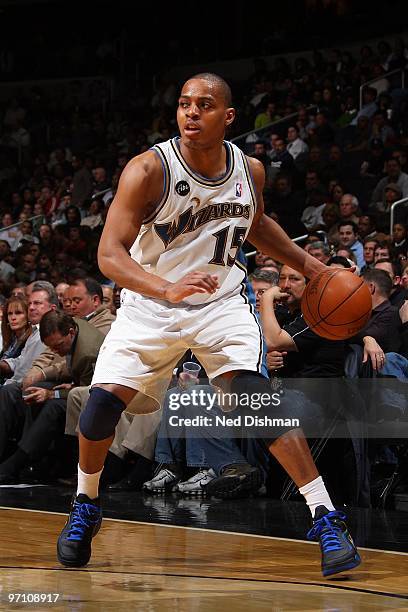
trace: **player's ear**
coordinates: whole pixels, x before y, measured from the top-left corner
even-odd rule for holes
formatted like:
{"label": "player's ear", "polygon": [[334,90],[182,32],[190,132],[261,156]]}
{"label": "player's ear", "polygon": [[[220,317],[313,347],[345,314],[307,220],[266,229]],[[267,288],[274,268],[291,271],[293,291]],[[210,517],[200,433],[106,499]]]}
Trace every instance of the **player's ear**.
{"label": "player's ear", "polygon": [[234,121],[236,114],[236,112],[234,108],[227,108],[226,111],[226,118],[225,123],[226,127],[227,127],[232,124],[233,120]]}

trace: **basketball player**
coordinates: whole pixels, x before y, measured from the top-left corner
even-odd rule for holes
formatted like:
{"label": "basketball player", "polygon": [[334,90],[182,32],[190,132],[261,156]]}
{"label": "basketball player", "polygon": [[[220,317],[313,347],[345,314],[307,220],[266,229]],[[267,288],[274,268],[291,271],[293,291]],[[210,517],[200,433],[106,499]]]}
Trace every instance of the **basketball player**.
{"label": "basketball player", "polygon": [[[327,267],[295,245],[277,224],[263,214],[264,169],[259,161],[246,157],[236,146],[223,140],[226,129],[234,120],[230,88],[220,76],[205,73],[194,76],[185,83],[180,96],[177,114],[180,137],[157,145],[129,162],[121,177],[117,193],[110,209],[99,247],[98,260],[103,274],[123,288],[122,305],[99,354],[88,404],[80,417],[78,487],[69,518],[58,540],[58,558],[62,564],[73,567],[86,565],[91,555],[91,540],[100,528],[102,516],[98,496],[98,485],[105,458],[122,412],[139,390],[161,404],[175,364],[190,347],[212,380],[234,393],[271,393],[268,381],[260,375],[262,356],[262,333],[242,289],[245,272],[234,258],[246,238],[260,251],[311,277]],[[315,466],[302,430],[277,429],[271,451],[299,488],[311,510],[315,522],[310,536],[320,540],[323,574],[328,575],[355,567],[360,559],[343,521],[344,515],[336,511]]]}

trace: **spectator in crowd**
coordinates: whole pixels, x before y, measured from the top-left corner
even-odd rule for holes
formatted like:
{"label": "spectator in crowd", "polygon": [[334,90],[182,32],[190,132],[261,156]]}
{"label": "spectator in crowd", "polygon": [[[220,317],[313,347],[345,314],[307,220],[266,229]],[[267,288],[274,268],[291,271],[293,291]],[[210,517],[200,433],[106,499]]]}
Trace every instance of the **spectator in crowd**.
{"label": "spectator in crowd", "polygon": [[66,208],[65,213],[65,222],[64,224],[68,230],[72,227],[78,228],[81,223],[81,214],[79,208],[73,205],[71,205]]}
{"label": "spectator in crowd", "polygon": [[371,131],[372,139],[380,139],[385,147],[391,147],[395,142],[395,132],[389,124],[386,111],[379,110],[374,113],[372,120],[372,126]]}
{"label": "spectator in crowd", "polygon": [[87,226],[91,229],[95,229],[103,224],[103,221],[101,213],[104,207],[103,201],[98,198],[94,198],[91,202],[88,213],[81,221],[81,225]]}
{"label": "spectator in crowd", "polygon": [[391,247],[389,243],[385,241],[382,241],[377,244],[375,248],[374,255],[374,263],[375,263],[381,259],[388,259],[392,260],[393,259],[391,249]]}
{"label": "spectator in crowd", "polygon": [[[396,257],[400,255],[407,256],[408,251],[407,228],[407,224],[400,222],[394,224],[393,229],[392,243],[392,247]],[[1,242],[0,247],[1,249]]]}
{"label": "spectator in crowd", "polygon": [[358,228],[356,224],[352,221],[341,221],[338,226],[339,232],[339,246],[344,248],[348,246],[355,255],[357,264],[360,269],[365,265],[365,262],[363,254],[363,247],[362,243],[358,239]]}
{"label": "spectator in crowd", "polygon": [[365,179],[374,178],[379,179],[383,172],[385,161],[385,151],[383,141],[378,138],[374,138],[369,142],[369,147],[360,168],[360,176]]}
{"label": "spectator in crowd", "polygon": [[[342,376],[344,372],[345,342],[327,340],[314,333],[306,324],[300,311],[301,300],[306,286],[306,279],[301,273],[283,264],[279,279],[279,285],[266,291],[261,306],[261,320],[267,346],[267,362],[269,370],[282,369],[282,376],[311,377],[333,377]],[[290,313],[290,322],[281,327],[276,318],[274,302],[285,301]]]}
{"label": "spectator in crowd", "polygon": [[15,358],[20,355],[32,330],[28,317],[28,305],[24,297],[12,297],[7,300],[2,308],[3,310],[1,321],[2,349],[0,356],[1,361],[7,358]]}
{"label": "spectator in crowd", "polygon": [[72,316],[85,319],[93,325],[102,333],[106,335],[115,319],[115,317],[107,307],[103,303],[103,294],[101,285],[92,278],[74,280],[69,286],[67,292],[67,296],[71,303],[71,312]]}
{"label": "spectator in crowd", "polygon": [[290,154],[286,149],[286,144],[283,138],[279,137],[275,140],[274,149],[275,155],[271,162],[271,167],[272,171],[271,178],[275,178],[277,181],[277,176],[279,173],[286,174],[290,176],[296,175],[296,169],[293,157]]}
{"label": "spectator in crowd", "polygon": [[257,159],[263,164],[266,172],[268,172],[268,169],[270,165],[270,159],[267,154],[266,151],[266,147],[265,143],[261,140],[258,140],[258,141],[254,143],[254,149],[251,155],[251,156],[256,158]]}
{"label": "spectator in crowd", "polygon": [[333,141],[335,132],[329,121],[326,112],[318,112],[315,117],[316,127],[314,131],[314,142],[320,146],[326,146],[330,145]]}
{"label": "spectator in crowd", "polygon": [[363,117],[370,120],[378,109],[376,102],[377,98],[377,90],[373,87],[366,86],[363,91],[363,105],[361,109],[357,114],[355,118],[351,123],[356,126],[360,118]]}
{"label": "spectator in crowd", "polygon": [[35,257],[29,253],[27,253],[21,256],[21,265],[16,268],[15,273],[15,277],[18,282],[22,282],[28,284],[35,280],[36,276],[36,269],[37,265]]}
{"label": "spectator in crowd", "polygon": [[59,308],[62,310],[64,307],[64,295],[69,286],[66,282],[61,282],[57,284],[55,288],[57,295],[59,303]]}
{"label": "spectator in crowd", "polygon": [[363,245],[363,249],[364,265],[361,271],[365,271],[365,270],[374,266],[374,260],[376,247],[380,244],[375,240],[370,238],[365,238]]}
{"label": "spectator in crowd", "polygon": [[330,258],[330,247],[323,242],[319,241],[310,244],[308,251],[309,254],[317,259],[323,263],[327,265],[327,263]]}
{"label": "spectator in crowd", "polygon": [[[401,199],[402,195],[401,191],[397,184],[393,183],[390,183],[385,186],[384,192],[383,201],[379,202],[375,202],[371,204],[370,208],[374,213],[376,217],[376,225],[380,231],[388,234],[390,229],[390,212],[393,203]],[[405,210],[397,208],[396,212],[395,212],[397,220],[400,221],[402,216],[405,220]]]}
{"label": "spectator in crowd", "polygon": [[309,232],[314,231],[323,227],[324,223],[322,215],[323,211],[326,207],[325,198],[324,194],[317,190],[310,193],[308,197],[308,201],[309,205],[304,210],[302,214],[301,220],[304,225]]}
{"label": "spectator in crowd", "polygon": [[384,353],[393,351],[398,353],[401,346],[401,322],[397,308],[391,305],[389,299],[392,289],[392,282],[388,273],[380,269],[372,269],[365,272],[363,276],[365,282],[370,290],[372,301],[372,311],[370,320],[364,328],[355,336],[349,342],[363,342],[367,351],[367,343],[370,344],[370,337],[374,339],[382,349],[381,353],[376,352],[374,369],[381,369],[385,362]]}
{"label": "spectator in crowd", "polygon": [[14,226],[12,216],[9,212],[5,212],[2,216],[1,221],[1,230],[0,235],[1,239],[5,241],[9,244],[11,251],[15,252],[20,241],[22,236],[21,232],[18,227]]}
{"label": "spectator in crowd", "polygon": [[373,215],[362,214],[358,219],[357,226],[358,224],[358,234],[360,239],[364,244],[366,240],[370,238],[374,239],[377,235],[375,221]]}
{"label": "spectator in crowd", "polygon": [[276,113],[276,105],[272,102],[268,101],[264,107],[262,112],[259,113],[256,117],[254,126],[255,130],[259,129],[267,125],[272,123],[281,117]]}
{"label": "spectator in crowd", "polygon": [[261,299],[264,292],[271,287],[276,285],[278,281],[279,275],[277,272],[270,271],[266,271],[261,269],[257,269],[250,275],[249,279],[256,298],[256,309],[259,313],[260,307]]}
{"label": "spectator in crowd", "polygon": [[392,306],[394,306],[399,309],[408,297],[408,291],[401,286],[401,267],[399,263],[395,263],[388,259],[380,259],[374,264],[374,269],[379,269],[385,271],[390,276],[392,283],[392,288],[389,296],[389,300]]}
{"label": "spectator in crowd", "polygon": [[11,292],[10,297],[19,297],[23,299],[27,299],[28,298],[27,291],[27,285],[24,283],[16,283],[13,288]]}
{"label": "spectator in crowd", "polygon": [[68,231],[68,242],[66,246],[66,253],[72,257],[76,257],[82,260],[86,259],[86,254],[87,244],[85,240],[81,237],[81,231],[79,226],[71,226]]}
{"label": "spectator in crowd", "polygon": [[356,256],[354,252],[348,247],[339,247],[336,251],[336,256],[343,257],[352,261],[354,265],[357,265]]}
{"label": "spectator in crowd", "polygon": [[69,376],[68,381],[57,380],[53,389],[32,386],[25,389],[24,399],[37,415],[30,427],[26,427],[16,452],[0,465],[0,484],[12,484],[18,482],[19,472],[31,461],[35,461],[42,457],[50,446],[51,442],[64,433],[65,421],[66,400],[69,390],[78,385],[90,385],[98,352],[104,337],[97,329],[85,321],[79,319],[75,320],[68,315],[58,312],[50,312],[45,314],[40,323],[40,334],[42,342],[50,349],[66,359]]}
{"label": "spectator in crowd", "polygon": [[39,243],[40,249],[47,252],[51,255],[55,255],[56,247],[52,230],[51,226],[46,224],[42,224],[39,228]]}
{"label": "spectator in crowd", "polygon": [[329,202],[324,207],[321,214],[323,221],[322,229],[326,231],[327,236],[327,240],[329,244],[337,244],[339,240],[338,229],[338,222],[340,218],[339,210],[337,205]]}
{"label": "spectator in crowd", "polygon": [[113,314],[111,315],[116,315],[116,307],[114,302],[113,289],[114,288],[109,285],[102,285],[103,299],[103,303],[104,307],[108,309]]}
{"label": "spectator in crowd", "polygon": [[[6,259],[10,254],[10,245],[6,240],[0,239],[0,279],[7,283],[11,282],[14,276],[15,268],[6,261]],[[0,237],[2,235],[0,232]]]}
{"label": "spectator in crowd", "polygon": [[342,221],[350,221],[358,225],[359,216],[357,214],[359,206],[358,198],[352,194],[344,194],[341,198],[339,208],[340,214]]}
{"label": "spectator in crowd", "polygon": [[288,142],[287,146],[287,150],[290,154],[295,160],[300,154],[304,154],[308,152],[309,148],[307,144],[300,138],[299,133],[297,126],[291,126],[288,128],[287,137]]}
{"label": "spectator in crowd", "polygon": [[353,263],[352,261],[344,257],[339,256],[335,255],[337,256],[333,256],[327,261],[327,265],[330,267],[337,268],[341,268],[348,269],[352,267]]}
{"label": "spectator in crowd", "polygon": [[386,187],[392,184],[393,188],[397,187],[399,191],[398,192],[404,198],[408,196],[408,174],[402,172],[399,158],[390,157],[386,162],[385,166],[386,176],[378,182],[374,189],[371,200],[371,206],[374,207],[379,203],[384,202]]}
{"label": "spectator in crowd", "polygon": [[[353,130],[349,136],[348,141],[345,145],[345,151],[349,153],[354,153],[361,152],[366,153],[369,145],[370,135],[370,123],[368,117],[364,116],[360,116],[357,120],[357,122]],[[350,128],[353,128],[355,119],[353,121]]]}
{"label": "spectator in crowd", "polygon": [[401,280],[401,284],[404,289],[408,289],[408,262],[404,262],[406,263],[403,265],[402,264]]}
{"label": "spectator in crowd", "polygon": [[[41,353],[44,348],[39,335],[38,326],[43,315],[50,310],[55,310],[58,306],[58,300],[54,289],[52,285],[45,281],[38,281],[33,284],[32,290],[28,299],[28,308],[29,318],[32,328],[32,332],[27,340],[23,349],[19,356],[12,358],[3,358],[0,362],[0,374],[8,379],[5,385],[0,390],[0,395],[9,384],[14,383],[21,384],[23,379],[31,365],[33,360]],[[0,405],[2,400],[0,398]]]}

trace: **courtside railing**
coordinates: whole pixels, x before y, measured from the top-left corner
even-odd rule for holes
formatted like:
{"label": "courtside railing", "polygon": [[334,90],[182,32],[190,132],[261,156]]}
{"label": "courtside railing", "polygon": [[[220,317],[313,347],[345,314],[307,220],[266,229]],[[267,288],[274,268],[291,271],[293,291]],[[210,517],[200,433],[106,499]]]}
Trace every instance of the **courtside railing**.
{"label": "courtside railing", "polygon": [[408,196],[404,198],[399,200],[393,203],[390,210],[390,235],[392,235],[393,229],[394,221],[395,213],[394,215],[395,208],[401,205],[407,206],[408,202]]}
{"label": "courtside railing", "polygon": [[[317,235],[322,239],[320,240],[326,244],[327,244],[327,235],[325,231],[323,230],[318,230],[315,232],[312,233]],[[291,239],[293,242],[298,243],[308,238],[309,234],[305,234]],[[245,253],[246,258],[251,258],[255,256],[257,252],[256,250]]]}
{"label": "courtside railing", "polygon": [[[246,153],[248,153],[253,150],[254,144],[254,138],[247,142],[247,138],[251,136],[256,136],[261,140],[265,140],[272,131],[276,131],[283,136],[283,127],[289,127],[298,117],[298,112],[281,118],[266,125],[261,128],[251,130],[230,140]],[[311,105],[305,109],[310,113],[317,111],[317,107],[315,105]]]}
{"label": "courtside railing", "polygon": [[359,107],[361,111],[363,104],[363,90],[367,87],[376,83],[390,76],[400,73],[401,79],[401,88],[404,89],[405,87],[405,69],[397,69],[390,71],[363,83],[360,87],[359,92]]}
{"label": "courtside railing", "polygon": [[46,224],[45,216],[43,215],[37,215],[23,221],[20,221],[6,227],[1,227],[0,230],[0,241],[1,239],[1,233],[19,226],[26,221],[28,221],[32,222],[36,220],[42,219],[42,224]]}

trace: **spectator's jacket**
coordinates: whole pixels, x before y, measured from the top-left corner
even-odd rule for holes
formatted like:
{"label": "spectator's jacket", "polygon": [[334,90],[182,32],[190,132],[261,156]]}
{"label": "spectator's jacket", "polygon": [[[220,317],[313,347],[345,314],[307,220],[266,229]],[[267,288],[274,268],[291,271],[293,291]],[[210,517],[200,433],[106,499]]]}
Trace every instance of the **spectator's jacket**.
{"label": "spectator's jacket", "polygon": [[13,376],[7,380],[5,384],[12,383],[16,383],[20,384],[32,366],[34,360],[41,354],[45,347],[45,346],[41,341],[38,325],[34,325],[32,328],[32,333],[28,338],[20,355],[14,358],[7,358],[4,360],[9,366],[13,372]]}
{"label": "spectator's jacket", "polygon": [[83,318],[105,335],[109,332],[111,326],[116,317],[109,310],[103,306],[101,306],[91,314]]}
{"label": "spectator's jacket", "polygon": [[[35,369],[36,371],[41,370],[44,380],[52,381],[59,380],[65,381],[69,380],[69,373],[66,366],[66,361],[64,357],[61,357],[49,349],[46,348],[33,362],[31,368],[26,374],[32,374],[31,370]],[[105,336],[108,332],[115,317],[108,309],[101,306],[85,319]]]}
{"label": "spectator's jacket", "polygon": [[355,336],[348,341],[351,343],[361,344],[365,336],[370,336],[374,338],[381,347],[385,353],[390,352],[400,352],[402,341],[401,337],[402,325],[397,307],[392,306],[388,299],[372,310],[371,318],[365,327]]}
{"label": "spectator's jacket", "polygon": [[[69,367],[68,369],[70,381],[76,386],[85,386],[90,385],[92,379],[99,350],[105,338],[103,334],[92,325],[83,319],[75,319],[78,329],[77,337],[74,341],[72,353],[69,356]],[[67,398],[69,390],[63,389],[60,392],[60,398]]]}

